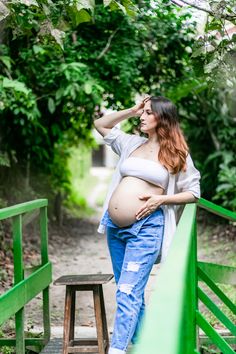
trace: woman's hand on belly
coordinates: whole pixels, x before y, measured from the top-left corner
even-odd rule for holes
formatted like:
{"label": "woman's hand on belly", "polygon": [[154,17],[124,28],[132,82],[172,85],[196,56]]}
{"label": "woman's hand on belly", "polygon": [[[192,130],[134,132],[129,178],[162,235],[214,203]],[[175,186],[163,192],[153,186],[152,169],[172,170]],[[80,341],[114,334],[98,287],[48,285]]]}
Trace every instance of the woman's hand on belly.
{"label": "woman's hand on belly", "polygon": [[113,193],[110,199],[108,207],[109,214],[113,222],[120,227],[127,226],[135,222],[136,220],[136,213],[147,201],[139,199],[140,195],[157,195],[163,193],[163,189],[150,183],[138,178],[129,176],[125,176],[121,181]]}
{"label": "woman's hand on belly", "polygon": [[167,195],[158,195],[150,194],[140,195],[139,198],[141,200],[146,200],[146,203],[141,207],[140,207],[136,213],[136,219],[138,220],[150,214],[160,207],[161,205],[165,203]]}

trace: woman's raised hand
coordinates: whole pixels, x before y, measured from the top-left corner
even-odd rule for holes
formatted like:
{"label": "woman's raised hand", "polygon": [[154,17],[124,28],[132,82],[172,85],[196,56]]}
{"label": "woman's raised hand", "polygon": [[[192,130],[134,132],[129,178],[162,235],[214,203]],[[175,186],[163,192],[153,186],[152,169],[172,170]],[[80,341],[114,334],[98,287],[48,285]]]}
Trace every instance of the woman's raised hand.
{"label": "woman's raised hand", "polygon": [[136,116],[141,116],[141,114],[142,114],[145,103],[150,99],[150,96],[146,96],[143,100],[132,107],[133,114]]}

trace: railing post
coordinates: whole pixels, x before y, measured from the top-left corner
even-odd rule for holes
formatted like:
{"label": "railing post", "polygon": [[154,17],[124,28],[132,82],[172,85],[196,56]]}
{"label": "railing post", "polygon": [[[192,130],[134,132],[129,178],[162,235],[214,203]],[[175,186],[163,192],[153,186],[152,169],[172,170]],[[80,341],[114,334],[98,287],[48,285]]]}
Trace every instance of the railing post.
{"label": "railing post", "polygon": [[[47,217],[47,207],[43,207],[41,208],[40,209],[40,222],[41,244],[41,255],[42,265],[46,264],[48,261],[48,238]],[[49,285],[47,288],[43,290],[43,316],[44,334],[45,344],[50,338],[50,308],[49,289]]]}
{"label": "railing post", "polygon": [[[22,215],[18,215],[13,218],[13,240],[14,262],[14,286],[20,282],[24,279],[23,252],[22,251]],[[25,354],[25,349],[24,326],[24,308],[21,308],[15,315],[15,320],[16,342],[16,354]]]}

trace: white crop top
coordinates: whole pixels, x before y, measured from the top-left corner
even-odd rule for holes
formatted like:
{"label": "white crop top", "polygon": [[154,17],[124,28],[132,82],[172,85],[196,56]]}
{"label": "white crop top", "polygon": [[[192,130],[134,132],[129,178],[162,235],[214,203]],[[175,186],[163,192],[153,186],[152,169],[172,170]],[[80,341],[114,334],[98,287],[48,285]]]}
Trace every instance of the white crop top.
{"label": "white crop top", "polygon": [[131,176],[140,178],[155,185],[159,186],[165,190],[166,190],[169,180],[169,174],[167,170],[160,162],[156,162],[148,159],[136,157],[129,157],[124,160],[120,167],[120,173],[122,177],[127,176]]}

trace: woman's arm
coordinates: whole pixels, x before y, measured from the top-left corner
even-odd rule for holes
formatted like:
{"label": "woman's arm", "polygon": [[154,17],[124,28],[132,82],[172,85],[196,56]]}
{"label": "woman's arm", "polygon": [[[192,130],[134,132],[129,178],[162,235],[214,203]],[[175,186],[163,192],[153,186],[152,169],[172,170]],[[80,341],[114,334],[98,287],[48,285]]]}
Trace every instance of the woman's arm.
{"label": "woman's arm", "polygon": [[198,199],[194,197],[194,195],[190,192],[185,191],[187,192],[182,192],[172,195],[161,195],[147,194],[139,196],[139,199],[144,200],[146,200],[146,203],[137,211],[136,215],[136,219],[138,220],[148,215],[157,209],[162,205],[166,205],[173,204],[175,205],[180,204],[193,203],[197,202]]}
{"label": "woman's arm", "polygon": [[133,108],[130,108],[128,109],[127,109],[116,112],[111,113],[104,116],[94,121],[94,125],[97,131],[103,136],[107,135],[109,133],[110,129],[123,120],[135,116],[135,110],[134,112]]}
{"label": "woman's arm", "polygon": [[122,110],[117,112],[113,112],[102,117],[94,121],[94,125],[97,131],[103,136],[107,135],[114,126],[124,120],[132,117],[139,116],[141,115],[141,111],[144,106],[146,100],[150,98],[148,96],[140,102],[132,107],[127,109]]}

